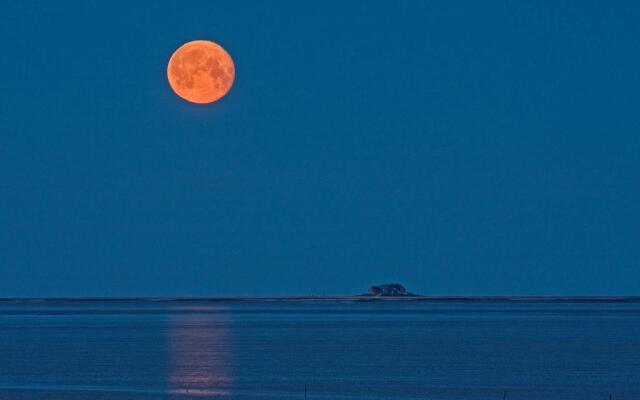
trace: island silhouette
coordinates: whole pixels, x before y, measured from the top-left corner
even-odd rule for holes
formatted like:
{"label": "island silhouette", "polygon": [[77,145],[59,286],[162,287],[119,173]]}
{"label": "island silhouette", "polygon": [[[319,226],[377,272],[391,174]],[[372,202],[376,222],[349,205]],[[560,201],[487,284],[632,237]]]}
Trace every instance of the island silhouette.
{"label": "island silhouette", "polygon": [[386,284],[371,286],[368,291],[364,296],[390,297],[416,296],[416,294],[411,293],[406,290],[404,286],[398,283],[386,283]]}

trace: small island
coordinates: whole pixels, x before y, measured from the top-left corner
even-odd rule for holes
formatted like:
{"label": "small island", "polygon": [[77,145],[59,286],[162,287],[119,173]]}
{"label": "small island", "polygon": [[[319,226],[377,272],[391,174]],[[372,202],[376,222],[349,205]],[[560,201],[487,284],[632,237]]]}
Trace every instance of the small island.
{"label": "small island", "polygon": [[404,297],[406,296],[413,297],[418,295],[408,292],[404,286],[398,283],[388,283],[386,284],[371,286],[368,291],[369,292],[363,296],[386,297]]}

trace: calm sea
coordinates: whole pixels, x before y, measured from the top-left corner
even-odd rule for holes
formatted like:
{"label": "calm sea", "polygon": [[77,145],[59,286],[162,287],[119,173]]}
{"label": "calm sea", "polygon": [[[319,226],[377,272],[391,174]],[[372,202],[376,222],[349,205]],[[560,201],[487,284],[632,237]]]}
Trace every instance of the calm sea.
{"label": "calm sea", "polygon": [[504,399],[531,399],[578,400],[597,399],[640,399],[640,302],[506,302],[492,301],[344,302],[193,301],[49,301],[21,302],[1,301],[0,306],[0,399],[232,399],[304,399],[306,386],[308,399]]}

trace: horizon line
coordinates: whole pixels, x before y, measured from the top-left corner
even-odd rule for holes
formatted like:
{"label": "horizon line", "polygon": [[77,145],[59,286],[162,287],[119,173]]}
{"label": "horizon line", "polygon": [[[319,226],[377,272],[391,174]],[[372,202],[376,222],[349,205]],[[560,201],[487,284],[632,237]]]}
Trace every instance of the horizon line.
{"label": "horizon line", "polygon": [[0,302],[27,302],[84,301],[88,302],[107,301],[139,301],[160,302],[183,301],[320,301],[340,301],[363,302],[388,301],[491,301],[514,302],[523,301],[592,302],[640,302],[640,295],[417,295],[395,296],[379,296],[363,294],[357,295],[307,295],[243,296],[239,295],[231,296],[51,296],[41,297],[35,296],[13,297],[0,297]]}

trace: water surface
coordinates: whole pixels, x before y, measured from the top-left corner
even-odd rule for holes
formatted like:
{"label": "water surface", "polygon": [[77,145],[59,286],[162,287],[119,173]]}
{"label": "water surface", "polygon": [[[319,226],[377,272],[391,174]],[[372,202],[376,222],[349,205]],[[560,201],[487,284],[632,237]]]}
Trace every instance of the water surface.
{"label": "water surface", "polygon": [[0,301],[0,398],[14,399],[265,399],[302,399],[307,385],[309,399],[502,399],[506,391],[508,399],[607,399],[611,392],[615,399],[640,399],[640,302],[461,301],[365,302],[226,301],[93,301]]}

